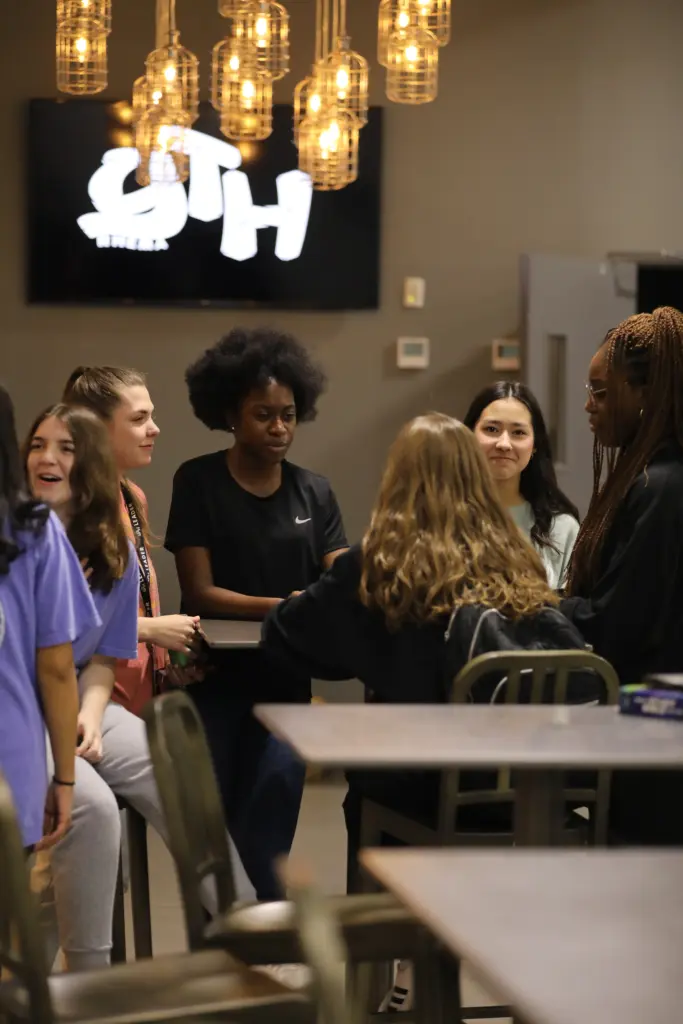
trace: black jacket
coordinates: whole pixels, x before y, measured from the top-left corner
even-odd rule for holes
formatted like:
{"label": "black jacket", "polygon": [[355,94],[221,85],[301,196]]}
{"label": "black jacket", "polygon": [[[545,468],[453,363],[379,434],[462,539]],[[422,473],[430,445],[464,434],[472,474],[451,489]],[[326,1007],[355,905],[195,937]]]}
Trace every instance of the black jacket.
{"label": "black jacket", "polygon": [[[360,679],[379,701],[398,703],[436,703],[448,701],[452,680],[473,656],[495,650],[580,649],[586,647],[580,634],[554,607],[527,618],[514,623],[494,610],[477,606],[461,607],[447,620],[422,625],[408,624],[391,633],[382,614],[364,607],[358,596],[361,576],[361,552],[358,545],[336,559],[331,570],[299,596],[289,599],[271,612],[264,624],[262,642],[271,657],[281,663],[283,670],[323,679]],[[488,700],[493,692],[489,684],[476,699]],[[590,700],[597,695],[593,692],[583,696]]]}
{"label": "black jacket", "polygon": [[648,672],[683,672],[683,451],[675,442],[669,442],[660,449],[646,469],[634,482],[614,520],[604,545],[598,579],[591,592],[563,600],[561,610],[578,628],[597,653],[613,664],[622,684],[640,682]]}

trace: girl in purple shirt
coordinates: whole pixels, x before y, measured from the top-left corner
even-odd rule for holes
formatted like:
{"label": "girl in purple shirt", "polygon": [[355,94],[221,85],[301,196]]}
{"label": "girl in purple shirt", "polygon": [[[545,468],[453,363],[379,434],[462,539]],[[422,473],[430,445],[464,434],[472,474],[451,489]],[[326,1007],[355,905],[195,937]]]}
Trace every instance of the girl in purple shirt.
{"label": "girl in purple shirt", "polygon": [[[74,735],[76,730],[77,690],[71,642],[82,632],[95,627],[99,620],[78,562],[60,524],[47,507],[29,498],[22,490],[23,475],[16,437],[12,404],[7,392],[0,386],[0,707],[0,767],[11,788],[25,846],[46,848],[64,837],[70,824],[74,782]],[[49,736],[55,777],[49,787],[45,749],[45,727]]]}
{"label": "girl in purple shirt", "polygon": [[121,840],[120,817],[116,796],[123,796],[165,837],[165,828],[154,781],[144,725],[141,720],[111,700],[116,660],[136,657],[138,636],[138,570],[136,554],[127,539],[120,516],[118,478],[106,429],[98,418],[86,409],[59,405],[38,417],[29,434],[25,454],[28,478],[32,492],[50,506],[59,517],[82,564],[99,616],[99,623],[80,631],[73,645],[80,694],[73,825],[65,840],[47,857],[39,856],[33,882],[45,907],[54,899],[59,938],[67,970],[82,970],[108,965],[112,941],[112,918]]}

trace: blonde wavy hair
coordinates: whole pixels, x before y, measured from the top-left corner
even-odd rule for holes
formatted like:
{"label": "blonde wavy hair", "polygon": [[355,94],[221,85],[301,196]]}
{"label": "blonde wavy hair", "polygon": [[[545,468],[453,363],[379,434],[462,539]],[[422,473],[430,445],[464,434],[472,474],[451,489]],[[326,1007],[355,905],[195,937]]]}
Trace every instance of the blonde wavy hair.
{"label": "blonde wavy hair", "polygon": [[371,521],[362,543],[362,574],[359,597],[365,606],[382,612],[390,629],[407,622],[426,623],[451,614],[457,606],[477,604],[492,607],[514,618],[530,615],[559,600],[549,587],[541,560],[500,503],[493,480],[475,437],[464,424],[441,413],[429,413],[406,423],[392,446]]}

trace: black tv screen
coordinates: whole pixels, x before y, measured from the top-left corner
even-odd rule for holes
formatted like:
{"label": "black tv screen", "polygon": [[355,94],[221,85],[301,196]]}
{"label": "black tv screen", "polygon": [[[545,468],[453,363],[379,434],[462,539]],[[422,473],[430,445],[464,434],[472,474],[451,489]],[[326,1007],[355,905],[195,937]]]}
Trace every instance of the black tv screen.
{"label": "black tv screen", "polygon": [[56,304],[141,304],[330,309],[374,309],[379,305],[380,197],[382,108],[371,108],[369,122],[361,131],[358,181],[337,192],[312,192],[308,176],[297,170],[297,152],[292,141],[292,107],[275,106],[273,134],[265,141],[235,145],[220,135],[218,115],[205,103],[191,137],[189,182],[141,189],[134,180],[137,157],[130,129],[121,125],[121,104],[97,100],[33,100],[29,102],[27,164],[28,198],[28,302]]}

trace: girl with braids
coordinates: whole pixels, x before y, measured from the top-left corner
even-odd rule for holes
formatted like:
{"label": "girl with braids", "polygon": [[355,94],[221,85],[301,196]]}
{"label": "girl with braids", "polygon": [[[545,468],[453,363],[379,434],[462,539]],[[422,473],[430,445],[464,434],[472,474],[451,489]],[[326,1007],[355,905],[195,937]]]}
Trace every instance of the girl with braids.
{"label": "girl with braids", "polygon": [[562,589],[579,527],[578,510],[558,487],[547,429],[539,404],[530,389],[521,383],[500,381],[482,390],[474,399],[463,421],[472,430],[483,451],[495,482],[500,500],[523,533],[527,535],[543,562],[552,589]]}
{"label": "girl with braids", "polygon": [[[614,664],[623,685],[641,681],[648,673],[683,672],[683,378],[683,314],[673,308],[665,307],[628,318],[609,333],[590,364],[586,409],[595,439],[593,496],[575,546],[568,584],[569,595],[561,607],[598,653]],[[683,840],[683,824],[676,810],[682,805],[679,773],[619,773],[613,784],[612,815],[616,833],[629,841],[661,843]]]}

